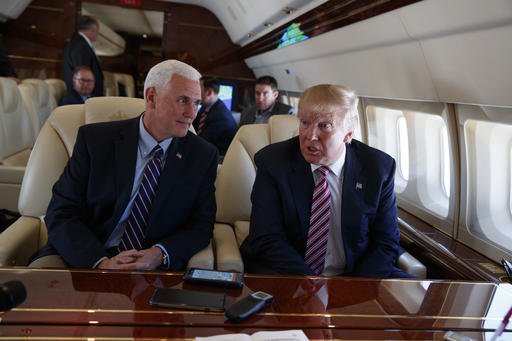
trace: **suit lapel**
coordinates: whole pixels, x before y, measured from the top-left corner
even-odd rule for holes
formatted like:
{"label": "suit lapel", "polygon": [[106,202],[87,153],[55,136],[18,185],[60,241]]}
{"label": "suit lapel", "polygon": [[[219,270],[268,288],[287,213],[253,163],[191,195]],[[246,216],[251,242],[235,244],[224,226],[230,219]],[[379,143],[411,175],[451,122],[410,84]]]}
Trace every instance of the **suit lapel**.
{"label": "suit lapel", "polygon": [[[168,149],[165,164],[160,177],[156,193],[151,210],[150,219],[148,223],[148,228],[153,227],[153,222],[156,218],[164,205],[169,199],[168,193],[171,193],[173,188],[180,180],[180,175],[184,173],[186,166],[187,150],[186,136],[182,138],[175,137]],[[189,131],[188,134],[192,134]]]}
{"label": "suit lapel", "polygon": [[353,220],[358,221],[359,218],[354,215],[362,213],[360,209],[355,209],[355,207],[361,207],[360,204],[364,202],[364,197],[367,181],[367,177],[358,158],[352,145],[347,143],[347,151],[344,169],[344,175],[342,193],[342,207],[341,218],[342,222],[341,224],[343,233],[351,233],[347,229],[347,223]]}
{"label": "suit lapel", "polygon": [[116,201],[116,205],[114,209],[114,213],[115,221],[117,221],[122,214],[129,200],[133,185],[136,161],[137,161],[138,143],[138,139],[139,135],[138,131],[138,127],[140,116],[129,121],[125,130],[121,131],[119,138],[115,143],[115,152],[114,159],[116,172],[115,187],[117,197],[121,199]]}
{"label": "suit lapel", "polygon": [[301,227],[300,230],[304,233],[304,237],[306,237],[309,226],[309,220],[314,182],[313,176],[311,170],[310,164],[305,161],[302,156],[298,147],[297,146],[292,162],[289,180],[291,190],[299,218]]}

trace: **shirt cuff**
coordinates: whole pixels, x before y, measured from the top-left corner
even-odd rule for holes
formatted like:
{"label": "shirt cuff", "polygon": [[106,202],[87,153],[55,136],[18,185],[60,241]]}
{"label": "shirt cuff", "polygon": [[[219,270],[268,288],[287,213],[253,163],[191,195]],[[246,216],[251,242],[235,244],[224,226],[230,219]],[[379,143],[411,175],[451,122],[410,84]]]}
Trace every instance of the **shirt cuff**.
{"label": "shirt cuff", "polygon": [[160,248],[163,254],[163,261],[160,267],[162,269],[169,269],[170,267],[170,260],[169,255],[165,248],[160,244],[155,244],[154,247],[156,247]]}
{"label": "shirt cuff", "polygon": [[108,259],[108,257],[104,257],[100,258],[93,266],[93,269],[96,269],[103,260]]}

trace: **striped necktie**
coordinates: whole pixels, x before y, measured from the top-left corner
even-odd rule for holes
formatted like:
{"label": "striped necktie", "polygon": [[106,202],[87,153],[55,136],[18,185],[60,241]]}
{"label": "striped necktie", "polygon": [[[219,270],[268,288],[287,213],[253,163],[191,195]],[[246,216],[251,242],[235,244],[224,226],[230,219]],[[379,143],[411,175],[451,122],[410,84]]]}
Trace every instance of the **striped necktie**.
{"label": "striped necktie", "polygon": [[306,247],[305,261],[317,275],[321,274],[323,270],[326,252],[327,248],[329,225],[331,210],[331,196],[326,177],[330,170],[327,166],[322,166],[314,170],[319,178],[314,188],[313,195],[310,222]]}
{"label": "striped necktie", "polygon": [[147,164],[144,170],[141,181],[128,218],[125,227],[125,231],[121,239],[119,246],[119,251],[134,249],[140,250],[142,247],[153,200],[155,195],[162,167],[162,163],[163,151],[160,145],[157,144],[150,153],[153,157]]}
{"label": "striped necktie", "polygon": [[199,115],[201,115],[199,121],[197,131],[197,135],[200,135],[203,131],[205,127],[206,124],[207,112],[206,110]]}

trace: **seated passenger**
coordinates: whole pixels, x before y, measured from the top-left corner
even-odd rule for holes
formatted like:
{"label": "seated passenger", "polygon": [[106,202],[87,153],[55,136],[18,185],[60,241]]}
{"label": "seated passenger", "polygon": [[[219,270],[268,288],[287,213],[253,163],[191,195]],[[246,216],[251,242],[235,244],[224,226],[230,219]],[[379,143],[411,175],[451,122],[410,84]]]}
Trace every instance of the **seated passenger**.
{"label": "seated passenger", "polygon": [[240,121],[239,126],[255,123],[267,123],[270,116],[280,114],[295,114],[295,108],[277,101],[279,94],[277,82],[272,76],[262,76],[256,80],[255,89],[255,105],[249,107],[243,110],[240,116]]}
{"label": "seated passenger", "polygon": [[77,66],[74,70],[73,74],[72,83],[72,88],[67,90],[66,94],[60,99],[59,105],[78,104],[82,104],[89,98],[90,98],[95,85],[95,80],[94,75],[91,70],[88,66]]}
{"label": "seated passenger", "polygon": [[237,129],[236,124],[231,112],[226,106],[223,101],[218,98],[220,86],[218,80],[209,78],[201,78],[201,90],[202,106],[193,124],[196,131],[197,135],[207,140],[218,148],[220,155],[225,155],[226,152]]}
{"label": "seated passenger", "polygon": [[174,60],[167,60],[156,65],[149,71],[144,86],[145,112],[136,118],[126,120],[91,124],[80,127],[73,153],[60,178],[53,187],[53,193],[45,218],[48,234],[48,243],[36,255],[31,267],[46,266],[111,269],[146,270],[161,268],[176,271],[185,269],[188,261],[193,255],[207,246],[211,240],[216,209],[214,191],[218,154],[216,148],[187,130],[196,115],[201,96],[199,72],[187,64]]}
{"label": "seated passenger", "polygon": [[341,85],[318,85],[305,90],[300,99],[298,116],[300,121],[299,136],[286,141],[269,145],[258,152],[254,157],[257,173],[251,197],[252,205],[250,232],[241,247],[245,270],[253,273],[333,276],[342,275],[376,277],[411,277],[394,266],[398,257],[399,235],[394,187],[395,162],[393,158],[352,138],[357,122],[357,97],[353,91]]}

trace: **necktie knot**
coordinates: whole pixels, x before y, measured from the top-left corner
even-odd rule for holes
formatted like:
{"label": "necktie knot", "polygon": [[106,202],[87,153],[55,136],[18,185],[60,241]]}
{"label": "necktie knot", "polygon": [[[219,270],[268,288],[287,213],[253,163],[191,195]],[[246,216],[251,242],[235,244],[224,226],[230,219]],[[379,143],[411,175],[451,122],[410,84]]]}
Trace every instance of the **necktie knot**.
{"label": "necktie knot", "polygon": [[158,144],[151,150],[150,155],[154,156],[152,157],[154,158],[161,159],[163,155],[163,151],[162,147]]}
{"label": "necktie knot", "polygon": [[316,174],[322,178],[325,178],[330,171],[330,168],[327,166],[321,166],[315,170]]}

